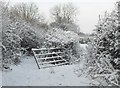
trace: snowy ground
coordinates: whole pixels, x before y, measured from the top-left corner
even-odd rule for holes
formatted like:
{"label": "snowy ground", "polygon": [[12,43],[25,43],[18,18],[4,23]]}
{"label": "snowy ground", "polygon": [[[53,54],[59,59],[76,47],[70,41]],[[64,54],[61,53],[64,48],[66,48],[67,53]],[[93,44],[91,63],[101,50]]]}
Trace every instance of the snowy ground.
{"label": "snowy ground", "polygon": [[76,69],[83,68],[83,61],[81,64],[73,65],[66,65],[54,67],[42,69],[38,69],[36,63],[34,59],[34,57],[26,56],[24,57],[23,58],[22,63],[20,65],[16,66],[12,66],[10,67],[14,70],[7,72],[3,72],[2,77],[3,77],[2,84],[4,86],[90,86],[91,81],[92,80],[87,77],[85,77],[85,75],[80,76],[81,73],[76,71],[78,70]]}
{"label": "snowy ground", "polygon": [[[79,77],[78,76],[80,75],[76,75],[75,72],[75,70],[79,67],[76,65],[67,65],[55,67],[48,68],[42,69],[39,70],[37,67],[33,57],[25,57],[26,59],[25,58],[22,64],[21,62],[21,64],[17,66],[12,66],[13,70],[9,72],[3,72],[2,77],[3,75],[3,85],[6,86],[27,86],[25,85],[30,86],[61,86],[59,85],[64,86],[88,86],[90,82],[89,79],[84,77],[85,76]],[[30,59],[27,59],[28,58]]]}

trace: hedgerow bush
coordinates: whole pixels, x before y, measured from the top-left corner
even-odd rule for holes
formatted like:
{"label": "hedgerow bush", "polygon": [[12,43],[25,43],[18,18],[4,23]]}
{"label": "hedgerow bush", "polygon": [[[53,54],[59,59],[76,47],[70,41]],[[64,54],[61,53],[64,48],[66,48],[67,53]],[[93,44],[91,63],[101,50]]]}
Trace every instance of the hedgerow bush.
{"label": "hedgerow bush", "polygon": [[79,38],[78,34],[71,31],[66,31],[62,29],[58,28],[54,28],[52,29],[47,31],[45,38],[46,42],[43,44],[48,46],[47,47],[49,46],[50,47],[60,47],[65,49],[66,50],[66,54],[68,57],[70,62],[73,63],[78,59],[80,59],[79,52],[76,50],[80,48],[79,45]]}
{"label": "hedgerow bush", "polygon": [[105,56],[103,57],[109,56],[110,63],[112,64],[115,69],[119,69],[120,71],[120,26],[118,26],[118,20],[117,20],[119,16],[118,15],[118,11],[113,11],[110,15],[106,13],[104,18],[101,18],[98,25],[97,26],[96,33],[97,31],[97,42],[96,40],[97,48],[97,54],[99,55],[103,54]]}
{"label": "hedgerow bush", "polygon": [[20,47],[21,38],[17,35],[11,30],[5,30],[7,31],[3,32],[2,37],[2,44],[5,46],[2,50],[2,55],[3,61],[2,59],[4,65],[5,64],[12,64],[12,63],[16,64],[20,62],[20,58],[21,54],[20,50],[21,46]]}
{"label": "hedgerow bush", "polygon": [[[22,51],[26,52],[31,53],[31,48],[35,48],[39,46],[42,41],[41,40],[41,34],[42,34],[44,33],[42,32],[40,33],[40,29],[33,26],[29,23],[22,19],[16,16],[15,15],[13,19],[11,16],[10,14],[9,16],[9,10],[7,13],[6,11],[4,15],[2,15],[2,24],[3,22],[2,29],[2,46],[5,46],[3,47],[2,48],[2,53],[3,57],[2,58],[3,64],[16,64],[20,62],[20,58],[22,54]],[[38,29],[39,31],[37,31]]]}
{"label": "hedgerow bush", "polygon": [[23,29],[20,34],[21,39],[22,39],[21,43],[21,47],[25,48],[28,52],[29,53],[31,53],[31,49],[34,48],[40,48],[40,47],[42,43],[40,35],[38,37],[34,30],[28,29]]}
{"label": "hedgerow bush", "polygon": [[[109,86],[107,85],[116,86],[120,86],[120,34],[119,17],[120,17],[119,14],[120,11],[117,9],[111,13],[110,14],[106,13],[105,14],[102,18],[100,15],[98,23],[96,26],[96,40],[95,38],[89,46],[91,46],[92,47],[88,47],[88,62],[87,66],[88,70],[88,74],[95,80],[95,79],[99,81],[100,84],[98,85],[105,86]],[[117,3],[117,8],[120,6],[120,2]]]}

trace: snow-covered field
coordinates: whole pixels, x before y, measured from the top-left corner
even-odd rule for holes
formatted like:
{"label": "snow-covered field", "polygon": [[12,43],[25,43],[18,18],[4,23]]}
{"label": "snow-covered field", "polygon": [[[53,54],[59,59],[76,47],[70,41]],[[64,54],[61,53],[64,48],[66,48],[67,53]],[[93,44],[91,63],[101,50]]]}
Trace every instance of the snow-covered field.
{"label": "snow-covered field", "polygon": [[12,71],[5,72],[5,71],[3,72],[2,77],[2,85],[5,86],[90,86],[91,79],[90,79],[84,75],[80,76],[81,73],[82,75],[82,72],[76,70],[82,68],[83,70],[83,62],[80,63],[82,64],[70,65],[65,65],[61,66],[53,67],[42,69],[38,69],[36,63],[34,59],[34,57],[30,56],[24,56],[22,59],[22,63],[20,65],[16,66],[11,66],[12,70]]}
{"label": "snow-covered field", "polygon": [[3,75],[2,85],[7,86],[89,86],[90,81],[89,80],[89,79],[84,77],[84,76],[79,77],[79,75],[75,74],[75,71],[78,67],[78,65],[67,65],[55,67],[48,68],[42,69],[39,70],[37,67],[33,57],[24,57],[24,58],[23,62],[19,65],[17,66],[13,66],[11,67],[13,70],[9,72],[3,72],[2,77]]}

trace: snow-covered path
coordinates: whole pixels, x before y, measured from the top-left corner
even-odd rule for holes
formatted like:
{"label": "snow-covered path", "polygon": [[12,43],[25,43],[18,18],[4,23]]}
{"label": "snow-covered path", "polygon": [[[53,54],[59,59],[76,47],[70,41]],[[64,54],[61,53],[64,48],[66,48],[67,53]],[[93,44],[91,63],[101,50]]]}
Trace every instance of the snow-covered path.
{"label": "snow-covered path", "polygon": [[[90,81],[88,80],[90,79],[83,77],[85,76],[79,77],[74,73],[75,69],[79,68],[78,67],[78,65],[67,65],[49,68],[41,69],[39,70],[37,67],[33,57],[29,58],[31,57],[26,57],[26,59],[24,59],[24,60],[21,64],[17,66],[13,66],[13,71],[7,72],[3,72],[3,85],[6,86],[27,86],[25,85],[30,86],[88,86]],[[27,59],[28,58],[30,59]]]}
{"label": "snow-covered path", "polygon": [[35,61],[33,57],[28,56],[26,57],[27,56],[23,57],[22,63],[21,64],[17,66],[13,66],[11,67],[13,70],[9,72],[3,72],[2,76],[3,78],[2,82],[3,86],[90,86],[90,83],[91,81],[83,75],[81,76],[80,77],[80,73],[76,71],[77,69],[81,67],[82,69],[82,64],[80,65],[81,64],[73,65],[67,65],[54,67],[42,69],[38,69],[36,65]]}

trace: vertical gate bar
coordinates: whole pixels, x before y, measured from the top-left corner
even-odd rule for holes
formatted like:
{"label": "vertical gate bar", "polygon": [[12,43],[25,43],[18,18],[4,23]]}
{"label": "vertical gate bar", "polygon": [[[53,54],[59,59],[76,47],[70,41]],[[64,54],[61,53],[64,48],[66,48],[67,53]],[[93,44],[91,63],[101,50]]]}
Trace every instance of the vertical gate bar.
{"label": "vertical gate bar", "polygon": [[40,68],[40,67],[37,61],[37,58],[36,58],[34,50],[32,50],[34,55],[34,57],[38,67],[39,70]]}

